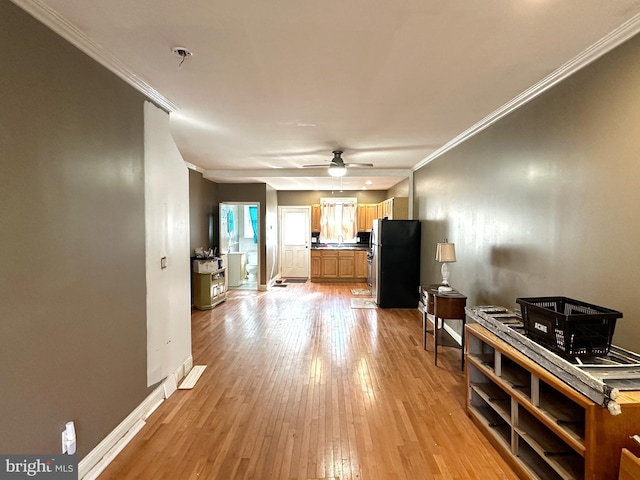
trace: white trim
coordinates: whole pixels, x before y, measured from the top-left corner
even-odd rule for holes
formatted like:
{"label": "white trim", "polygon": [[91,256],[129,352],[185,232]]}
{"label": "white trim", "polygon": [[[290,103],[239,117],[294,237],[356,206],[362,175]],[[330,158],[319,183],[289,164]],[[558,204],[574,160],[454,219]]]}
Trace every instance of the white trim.
{"label": "white trim", "polygon": [[145,424],[145,420],[156,410],[165,399],[166,383],[173,384],[183,378],[192,365],[194,359],[190,356],[160,385],[132,412],[87,455],[79,462],[78,469],[79,480],[93,480],[103,471],[126,445]]}
{"label": "white trim", "polygon": [[188,169],[198,172],[204,175],[206,172],[206,170],[196,165],[186,161],[184,162]]}
{"label": "white trim", "polygon": [[142,93],[159,106],[169,112],[177,111],[178,107],[138,76],[127,66],[118,59],[95,42],[74,25],[52,8],[48,6],[40,0],[10,0],[15,4],[93,59]]}
{"label": "white trim", "polygon": [[591,46],[540,81],[454,138],[425,158],[412,169],[416,171],[445,153],[454,148],[491,125],[540,95],[544,92],[623,43],[640,32],[640,13],[636,15],[608,34]]}
{"label": "white trim", "polygon": [[135,424],[133,428],[128,431],[125,436],[121,438],[118,442],[101,460],[95,467],[84,476],[79,476],[84,480],[94,480],[98,477],[126,446],[145,425],[145,421],[141,420]]}
{"label": "white trim", "polygon": [[203,373],[206,368],[206,365],[195,365],[192,369],[187,376],[185,376],[184,380],[177,389],[192,389],[195,385]]}

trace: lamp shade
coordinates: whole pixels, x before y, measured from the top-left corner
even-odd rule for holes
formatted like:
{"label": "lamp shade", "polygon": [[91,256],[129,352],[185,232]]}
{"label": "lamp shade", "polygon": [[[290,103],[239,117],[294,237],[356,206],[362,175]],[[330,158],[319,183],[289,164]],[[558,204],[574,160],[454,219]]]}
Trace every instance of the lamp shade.
{"label": "lamp shade", "polygon": [[455,244],[451,243],[438,243],[437,246],[435,258],[438,262],[442,263],[447,262],[456,262]]}

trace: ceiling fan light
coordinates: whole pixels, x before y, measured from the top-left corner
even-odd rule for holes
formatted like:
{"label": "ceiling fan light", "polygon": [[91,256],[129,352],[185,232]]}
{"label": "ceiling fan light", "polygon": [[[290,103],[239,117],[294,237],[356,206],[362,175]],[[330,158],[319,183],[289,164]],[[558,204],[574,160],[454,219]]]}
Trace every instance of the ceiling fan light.
{"label": "ceiling fan light", "polygon": [[341,177],[345,175],[346,173],[346,168],[343,166],[336,165],[332,164],[329,168],[329,175],[335,177]]}

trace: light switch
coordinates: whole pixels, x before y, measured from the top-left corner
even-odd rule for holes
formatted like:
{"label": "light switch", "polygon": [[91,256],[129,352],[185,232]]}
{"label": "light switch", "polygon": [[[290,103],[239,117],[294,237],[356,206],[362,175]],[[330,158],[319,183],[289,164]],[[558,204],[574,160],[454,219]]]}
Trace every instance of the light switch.
{"label": "light switch", "polygon": [[163,269],[167,268],[167,258],[166,256],[161,258],[161,269]]}

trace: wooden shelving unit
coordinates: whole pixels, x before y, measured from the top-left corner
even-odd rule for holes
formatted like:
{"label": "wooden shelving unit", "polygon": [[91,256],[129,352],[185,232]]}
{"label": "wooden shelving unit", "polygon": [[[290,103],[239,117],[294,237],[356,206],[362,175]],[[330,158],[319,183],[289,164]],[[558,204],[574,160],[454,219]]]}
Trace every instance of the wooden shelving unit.
{"label": "wooden shelving unit", "polygon": [[467,412],[469,416],[520,476],[525,479],[568,479],[617,480],[622,447],[631,448],[630,437],[640,429],[640,392],[622,392],[617,400],[623,412],[615,416],[574,389],[478,324],[467,324],[465,331],[466,339],[466,358]]}

